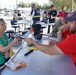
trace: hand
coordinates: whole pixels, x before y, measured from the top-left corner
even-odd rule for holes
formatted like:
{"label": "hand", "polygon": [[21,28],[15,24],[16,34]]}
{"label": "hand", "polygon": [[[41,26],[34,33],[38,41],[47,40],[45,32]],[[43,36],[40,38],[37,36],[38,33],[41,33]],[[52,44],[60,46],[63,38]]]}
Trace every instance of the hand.
{"label": "hand", "polygon": [[45,36],[51,37],[52,35],[50,32],[49,34],[45,34]]}
{"label": "hand", "polygon": [[51,15],[51,19],[57,18],[55,16]]}
{"label": "hand", "polygon": [[34,39],[28,38],[25,39],[25,40],[28,44],[32,44],[33,40]]}
{"label": "hand", "polygon": [[52,39],[50,39],[49,44],[51,46],[55,45],[55,44],[58,42]]}
{"label": "hand", "polygon": [[15,37],[13,41],[15,43],[19,43],[17,42],[21,41],[21,38],[17,38]]}
{"label": "hand", "polygon": [[60,30],[62,30],[64,32],[69,29],[69,27],[66,23],[66,25],[62,25],[60,28]]}

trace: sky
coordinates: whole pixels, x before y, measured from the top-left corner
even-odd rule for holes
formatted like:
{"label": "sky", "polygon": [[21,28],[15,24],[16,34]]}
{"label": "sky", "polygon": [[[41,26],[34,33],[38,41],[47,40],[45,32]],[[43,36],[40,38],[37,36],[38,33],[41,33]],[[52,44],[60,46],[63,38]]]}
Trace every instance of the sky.
{"label": "sky", "polygon": [[[12,9],[10,8],[14,9],[16,6],[16,0],[0,0],[0,8],[5,8]],[[34,1],[39,3],[41,5],[44,3],[49,3],[49,0],[42,0],[44,1],[41,0],[17,0],[18,3],[20,3],[20,1],[22,1],[26,3],[30,3]]]}

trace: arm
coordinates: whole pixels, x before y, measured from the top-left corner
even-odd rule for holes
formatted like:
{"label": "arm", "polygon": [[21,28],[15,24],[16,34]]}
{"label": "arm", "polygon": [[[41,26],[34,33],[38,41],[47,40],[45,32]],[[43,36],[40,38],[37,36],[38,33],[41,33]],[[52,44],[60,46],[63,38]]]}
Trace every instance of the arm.
{"label": "arm", "polygon": [[33,19],[35,12],[34,10],[31,16]]}
{"label": "arm", "polygon": [[51,19],[53,19],[57,17],[58,16],[52,16],[51,14]]}
{"label": "arm", "polygon": [[55,15],[51,15],[51,17],[52,19],[57,17],[57,11],[55,9],[54,14]]}
{"label": "arm", "polygon": [[66,29],[67,31],[69,27],[68,24],[63,25],[61,26],[59,31],[58,32],[58,37],[57,35],[58,39],[59,43],[60,42],[64,39],[63,36],[64,36],[63,33],[65,33]]}
{"label": "arm", "polygon": [[51,39],[49,41],[49,45],[52,46],[56,44],[57,43],[59,43],[55,40]]}
{"label": "arm", "polygon": [[58,42],[61,42],[63,39],[63,34],[62,36],[63,30],[61,28],[58,32],[57,39],[58,37]]}
{"label": "arm", "polygon": [[52,55],[63,54],[63,53],[56,45],[52,46],[48,45],[43,45],[33,41],[34,40],[28,38],[24,40],[29,44],[32,44],[30,43],[34,44],[35,48],[36,47],[41,51],[47,54]]}
{"label": "arm", "polygon": [[52,16],[51,14],[51,17],[52,19],[58,17],[56,16]]}
{"label": "arm", "polygon": [[63,54],[63,52],[55,45],[51,46],[47,45],[43,45],[36,42],[34,42],[34,45],[41,51],[47,54],[52,55]]}
{"label": "arm", "polygon": [[20,40],[15,38],[12,43],[11,42],[8,46],[4,47],[0,44],[0,51],[5,52],[6,52],[13,46],[20,41],[17,40]]}

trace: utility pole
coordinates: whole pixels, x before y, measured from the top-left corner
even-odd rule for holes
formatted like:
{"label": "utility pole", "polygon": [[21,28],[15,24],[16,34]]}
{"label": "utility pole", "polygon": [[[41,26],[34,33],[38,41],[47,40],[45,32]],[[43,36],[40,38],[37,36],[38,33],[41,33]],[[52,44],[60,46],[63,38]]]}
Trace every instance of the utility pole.
{"label": "utility pole", "polygon": [[16,0],[16,5],[17,17],[17,22],[18,20],[18,1]]}
{"label": "utility pole", "polygon": [[28,0],[27,1],[27,9],[28,7]]}
{"label": "utility pole", "polygon": [[13,9],[15,10],[15,5],[13,5]]}
{"label": "utility pole", "polygon": [[73,11],[73,4],[74,0],[72,0],[72,13]]}

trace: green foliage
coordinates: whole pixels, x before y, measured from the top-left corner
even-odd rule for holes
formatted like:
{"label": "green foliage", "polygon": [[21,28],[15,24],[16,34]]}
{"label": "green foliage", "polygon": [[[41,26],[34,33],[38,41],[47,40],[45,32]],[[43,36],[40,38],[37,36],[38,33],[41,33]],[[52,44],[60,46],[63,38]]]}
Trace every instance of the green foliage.
{"label": "green foliage", "polygon": [[37,2],[33,2],[29,5],[33,6],[31,5],[34,4],[36,5],[36,7],[41,8],[41,7]]}
{"label": "green foliage", "polygon": [[[38,8],[45,10],[48,10],[49,9],[51,4],[53,3],[56,9],[56,10],[60,10],[63,9],[67,11],[73,10],[72,9],[72,0],[49,0],[49,3],[44,3],[42,6],[40,5],[36,2],[35,1],[31,3],[24,3],[22,0],[18,5],[18,6],[23,8],[24,7],[32,7],[30,6],[34,3]],[[73,8],[75,11],[76,7],[76,0],[73,0]]]}
{"label": "green foliage", "polygon": [[35,4],[37,8],[44,9],[49,9],[50,5],[46,3],[43,4],[43,6],[40,5],[36,2],[35,1],[31,3],[24,3],[22,0],[18,5],[18,7],[24,8],[25,7],[31,7],[33,3],[34,4]]}
{"label": "green foliage", "polygon": [[50,9],[50,5],[46,3],[45,2],[41,8],[42,9],[46,10]]}
{"label": "green foliage", "polygon": [[2,11],[7,11],[9,9],[5,8],[0,8],[0,11],[4,10]]}
{"label": "green foliage", "polygon": [[7,8],[3,8],[4,11],[7,11]]}
{"label": "green foliage", "polygon": [[22,8],[27,6],[22,0],[18,5],[18,7],[21,7]]}
{"label": "green foliage", "polygon": [[[68,10],[72,10],[72,0],[49,0],[50,3],[52,1],[56,8],[58,10],[62,9],[62,7],[66,9],[64,10],[70,11]],[[75,11],[76,8],[76,0],[73,0],[73,5]]]}

